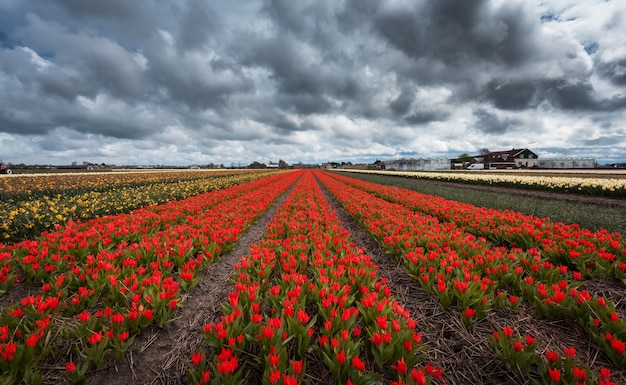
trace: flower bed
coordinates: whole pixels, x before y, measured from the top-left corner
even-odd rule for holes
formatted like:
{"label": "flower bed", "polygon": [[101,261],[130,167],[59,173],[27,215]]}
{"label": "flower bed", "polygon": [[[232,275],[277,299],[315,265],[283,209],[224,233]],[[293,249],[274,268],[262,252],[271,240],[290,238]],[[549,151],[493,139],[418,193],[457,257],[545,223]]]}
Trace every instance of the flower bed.
{"label": "flower bed", "polygon": [[536,248],[552,262],[563,264],[576,269],[586,277],[596,276],[602,274],[626,284],[626,242],[619,233],[610,233],[605,230],[593,232],[574,224],[568,225],[558,222],[553,222],[546,218],[539,218],[508,210],[504,211],[474,206],[416,192],[358,180],[337,175],[336,177],[343,182],[394,203],[398,203],[418,212],[437,217],[441,222],[451,222],[468,232],[498,244],[506,243],[512,246],[527,249]]}
{"label": "flower bed", "polygon": [[3,246],[0,254],[5,265],[1,281],[10,282],[19,277],[36,292],[0,309],[0,366],[2,383],[12,383],[22,378],[28,383],[41,379],[41,365],[48,368],[59,359],[68,359],[65,374],[73,382],[82,381],[87,370],[100,367],[111,354],[119,361],[135,336],[151,324],[164,325],[180,305],[180,291],[192,288],[201,269],[231,247],[241,232],[296,180],[298,174],[292,173],[272,177],[227,189],[212,192],[184,200],[134,211],[130,214],[105,217],[82,223],[73,222],[36,240],[23,242],[12,246]]}
{"label": "flower bed", "polygon": [[[78,174],[50,176],[35,186],[23,187],[21,192],[3,193],[0,205],[0,216],[4,219],[0,229],[0,240],[11,243],[34,237],[43,231],[50,231],[57,225],[63,225],[69,221],[86,220],[99,216],[123,213],[150,205],[160,204],[178,199],[183,199],[213,190],[220,189],[268,176],[277,172],[260,173],[254,172],[225,174],[205,173],[202,179],[198,173],[178,173],[159,173],[161,180],[150,173],[128,173],[126,178],[111,178],[107,173],[97,184],[96,189],[93,175],[89,176],[90,185],[84,179],[87,175]],[[0,180],[29,181],[35,177],[17,176]],[[185,178],[195,174],[195,178],[169,179],[177,175]],[[72,189],[71,184],[76,183]]]}
{"label": "flower bed", "polygon": [[[444,307],[455,306],[465,309],[462,316],[465,324],[470,325],[478,318],[485,316],[491,309],[504,306],[514,309],[522,299],[533,305],[540,316],[556,319],[575,318],[619,369],[625,370],[626,366],[624,351],[626,323],[615,310],[614,305],[600,296],[594,295],[584,290],[578,290],[583,276],[581,272],[552,262],[537,249],[507,248],[490,244],[486,239],[477,237],[451,222],[440,222],[438,218],[415,212],[402,204],[389,202],[347,184],[344,178],[326,173],[319,173],[318,177],[350,214],[356,218],[389,252],[403,261],[411,276],[421,284],[425,291],[437,296]],[[589,371],[588,383],[606,383],[606,367],[598,372]],[[547,373],[547,367],[536,364],[534,373]],[[545,362],[537,358],[540,352],[533,352],[533,362]],[[448,215],[454,217],[454,209],[449,208]],[[515,348],[506,350],[503,354],[515,352]]]}
{"label": "flower bed", "polygon": [[266,238],[236,265],[235,289],[223,305],[224,315],[220,322],[206,324],[202,331],[208,348],[192,355],[192,368],[189,372],[191,383],[208,383],[209,379],[220,384],[239,383],[241,377],[253,367],[259,367],[260,382],[271,384],[299,384],[305,380],[307,363],[314,357],[325,363],[334,384],[371,384],[386,376],[395,384],[424,384],[442,376],[441,371],[423,362],[421,335],[414,330],[416,325],[408,313],[395,301],[385,283],[376,276],[377,266],[349,241],[348,232],[338,224],[336,215],[329,207],[310,173],[306,173],[269,225]]}
{"label": "flower bed", "polygon": [[487,173],[449,172],[388,171],[376,170],[361,170],[349,169],[348,172],[361,172],[375,174],[400,176],[410,178],[435,180],[452,182],[502,186],[507,187],[570,193],[619,198],[626,198],[626,179],[608,178],[553,177],[549,176],[515,175]]}

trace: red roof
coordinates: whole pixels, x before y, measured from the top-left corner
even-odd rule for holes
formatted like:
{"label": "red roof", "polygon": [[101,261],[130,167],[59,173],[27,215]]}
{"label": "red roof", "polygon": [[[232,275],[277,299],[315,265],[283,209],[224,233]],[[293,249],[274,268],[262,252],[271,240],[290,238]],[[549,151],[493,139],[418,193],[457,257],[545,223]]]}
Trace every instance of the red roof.
{"label": "red roof", "polygon": [[514,162],[514,159],[519,155],[527,151],[533,152],[525,148],[521,149],[514,149],[506,151],[490,152],[489,154],[485,155],[485,159],[487,159],[491,162]]}

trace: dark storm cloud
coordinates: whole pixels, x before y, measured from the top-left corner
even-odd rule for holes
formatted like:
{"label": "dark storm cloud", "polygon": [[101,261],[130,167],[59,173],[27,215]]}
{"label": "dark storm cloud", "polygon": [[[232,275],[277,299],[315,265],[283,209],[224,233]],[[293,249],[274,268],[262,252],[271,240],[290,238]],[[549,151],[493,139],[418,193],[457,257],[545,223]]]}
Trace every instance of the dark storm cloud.
{"label": "dark storm cloud", "polygon": [[43,74],[37,77],[41,91],[52,96],[57,96],[65,99],[71,101],[75,99],[79,96],[84,96],[88,98],[94,98],[97,94],[97,89],[92,87],[82,79],[75,74],[71,73],[65,73],[61,71]]}
{"label": "dark storm cloud", "polygon": [[[54,77],[57,70],[72,72],[77,76],[84,85],[90,85],[94,90],[101,89],[114,95],[123,98],[140,95],[142,86],[141,70],[130,53],[116,43],[108,39],[84,33],[74,34],[58,23],[48,22],[35,15],[30,14],[28,18],[28,25],[17,34],[21,40],[29,43],[34,51],[42,54],[49,50],[54,52],[51,58],[56,65],[49,69],[48,75]],[[63,77],[62,73],[58,74]]]}
{"label": "dark storm cloud", "polygon": [[141,15],[141,3],[132,1],[120,0],[109,0],[105,1],[91,0],[37,0],[40,4],[56,5],[64,9],[69,13],[75,16],[84,16],[125,19],[130,20],[138,19]]}
{"label": "dark storm cloud", "polygon": [[542,99],[539,94],[541,93],[541,86],[534,81],[508,81],[500,82],[494,79],[486,87],[486,95],[487,99],[492,101],[496,107],[506,110],[522,110],[530,108],[534,108],[540,103]]}
{"label": "dark storm cloud", "polygon": [[78,132],[98,134],[111,137],[125,139],[137,139],[144,138],[150,135],[152,130],[147,123],[139,119],[129,120],[126,111],[119,114],[110,114],[104,113],[95,115],[77,104],[64,104],[64,106],[50,102],[46,105],[41,105],[37,114],[26,109],[4,110],[0,109],[0,126],[4,132],[11,132],[23,135],[41,135],[48,134],[56,128],[61,127]]}
{"label": "dark storm cloud", "polygon": [[417,111],[405,117],[404,121],[411,125],[415,125],[419,126],[427,123],[439,121],[445,121],[451,115],[445,111],[431,110],[425,110],[423,111]]}
{"label": "dark storm cloud", "polygon": [[614,83],[619,86],[626,86],[626,58],[622,58],[606,62],[602,62],[598,63],[597,68],[598,73],[604,78],[608,78]]}
{"label": "dark storm cloud", "polygon": [[87,0],[35,0],[26,4],[24,14],[33,13],[47,20],[56,20],[60,22],[69,30],[74,32],[84,30],[98,31],[102,36],[108,36],[122,46],[132,49],[142,46],[142,41],[150,38],[155,32],[155,26],[165,22],[172,15],[176,13],[172,11],[172,5],[163,2],[157,6],[151,7],[147,2],[117,0],[109,1]]}
{"label": "dark storm cloud", "polygon": [[445,66],[459,67],[467,65],[468,61],[487,60],[514,66],[531,59],[534,51],[531,45],[537,23],[523,17],[518,5],[506,5],[493,10],[489,1],[481,0],[458,1],[454,0],[443,0],[418,3],[409,8],[396,8],[383,11],[375,20],[375,28],[389,43],[411,58],[424,58],[443,63]]}
{"label": "dark storm cloud", "polygon": [[206,62],[197,58],[183,59],[163,53],[154,56],[150,56],[147,73],[151,80],[154,87],[166,93],[169,101],[175,103],[181,103],[192,109],[214,109],[223,107],[227,102],[230,94],[252,90],[253,85],[242,73],[236,64],[212,61]]}
{"label": "dark storm cloud", "polygon": [[153,134],[153,130],[140,121],[136,120],[129,120],[124,117],[112,115],[106,115],[95,117],[89,114],[82,115],[59,116],[52,122],[54,127],[63,127],[81,133],[90,133],[118,139],[140,139],[148,137]]}
{"label": "dark storm cloud", "polygon": [[400,94],[394,99],[390,101],[389,106],[393,113],[402,116],[408,113],[415,99],[415,93],[413,87],[412,87],[406,85],[401,88],[402,90]]}
{"label": "dark storm cloud", "polygon": [[595,90],[591,83],[587,80],[565,79],[553,79],[502,81],[493,79],[485,88],[484,93],[485,100],[489,101],[496,107],[503,110],[509,110],[520,111],[537,108],[540,103],[546,101],[556,108],[571,111],[609,111],[620,110],[626,107],[626,98],[619,95],[608,98],[602,98]]}
{"label": "dark storm cloud", "polygon": [[30,135],[34,134],[43,135],[47,134],[51,128],[47,122],[39,121],[38,119],[31,117],[24,119],[22,114],[13,110],[4,109],[0,109],[0,132],[13,133],[24,135]]}
{"label": "dark storm cloud", "polygon": [[[31,60],[32,54],[26,50],[18,47],[11,48],[13,49],[0,50],[0,73],[11,74],[9,82],[13,83],[13,86],[33,86],[36,82],[32,78],[32,74],[37,72],[37,67]],[[5,93],[4,96],[0,94],[0,98],[4,98],[17,95],[10,95]]]}
{"label": "dark storm cloud", "polygon": [[264,121],[268,125],[278,128],[280,132],[287,134],[295,131],[299,131],[303,129],[302,124],[286,117],[286,116],[278,114],[273,115],[273,119]]}
{"label": "dark storm cloud", "polygon": [[548,97],[553,104],[565,110],[574,110],[609,111],[620,110],[626,107],[626,97],[619,95],[608,98],[599,98],[595,92],[592,85],[587,81],[575,81],[562,80],[555,81],[547,91]]}
{"label": "dark storm cloud", "polygon": [[357,79],[345,68],[330,60],[320,59],[321,52],[314,46],[299,40],[293,35],[286,33],[255,40],[245,36],[240,37],[240,41],[235,46],[236,50],[235,54],[241,64],[248,67],[267,69],[276,88],[275,101],[283,108],[293,110],[302,115],[328,112],[330,105],[329,98],[335,98],[344,101],[350,100],[358,96],[362,88]]}
{"label": "dark storm cloud", "polygon": [[582,145],[590,147],[618,147],[623,146],[626,142],[626,135],[622,134],[618,134],[616,135],[608,135],[595,138],[591,139],[586,139],[582,141]]}
{"label": "dark storm cloud", "polygon": [[275,21],[281,30],[288,31],[300,38],[304,38],[313,33],[314,33],[320,19],[324,17],[325,7],[306,1],[300,2],[295,2],[288,0],[267,0],[264,5],[263,10],[271,19]]}
{"label": "dark storm cloud", "polygon": [[416,90],[415,86],[412,82],[408,81],[400,85],[401,93],[387,104],[391,112],[391,118],[412,126],[424,125],[431,122],[444,121],[451,115],[440,107],[425,106],[422,102],[416,100]]}
{"label": "dark storm cloud", "polygon": [[158,29],[168,30],[177,39],[177,49],[182,52],[189,50],[205,47],[211,38],[219,35],[220,27],[219,16],[206,0],[184,0],[173,2],[162,1],[152,2],[117,0],[108,1],[90,0],[37,0],[42,8],[48,10],[47,14],[58,14],[57,18],[62,20],[72,29],[80,30],[86,24],[93,25],[108,36],[113,36],[122,46],[132,49],[140,47],[156,33]]}
{"label": "dark storm cloud", "polygon": [[549,95],[548,96],[554,104],[561,108],[569,110],[584,109],[594,109],[598,108],[598,104],[592,96],[593,88],[588,82],[576,82],[560,81],[551,86],[548,91]]}
{"label": "dark storm cloud", "polygon": [[220,26],[218,18],[214,10],[208,5],[209,3],[203,0],[192,0],[188,2],[188,7],[183,10],[180,25],[179,39],[181,51],[186,51],[192,49],[199,49],[205,47],[208,42],[220,32]]}
{"label": "dark storm cloud", "polygon": [[268,69],[271,77],[276,83],[279,91],[290,94],[318,94],[324,92],[325,84],[319,77],[320,71],[325,69],[319,67],[315,62],[311,62],[307,56],[310,47],[296,39],[293,35],[286,34],[264,39],[250,40],[237,47],[240,53],[241,63],[252,67],[256,66]]}
{"label": "dark storm cloud", "polygon": [[521,126],[522,122],[517,119],[511,118],[499,118],[497,115],[482,108],[475,109],[473,113],[476,120],[474,124],[474,128],[483,133],[492,135],[495,134],[505,134]]}

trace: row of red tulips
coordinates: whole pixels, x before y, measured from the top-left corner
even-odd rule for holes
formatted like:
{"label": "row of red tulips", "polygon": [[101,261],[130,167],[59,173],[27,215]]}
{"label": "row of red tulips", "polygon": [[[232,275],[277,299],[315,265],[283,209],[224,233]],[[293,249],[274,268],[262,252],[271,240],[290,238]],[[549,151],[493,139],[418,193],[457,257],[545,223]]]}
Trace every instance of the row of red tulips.
{"label": "row of red tulips", "polygon": [[[144,237],[146,232],[153,233],[163,230],[175,223],[181,218],[193,214],[199,210],[206,210],[220,203],[246,194],[253,185],[238,185],[223,190],[218,194],[203,194],[184,201],[188,204],[181,205],[176,201],[164,204],[146,207],[134,211],[129,215],[116,215],[100,217],[85,222],[71,221],[53,232],[43,233],[43,238],[36,241],[28,240],[12,246],[0,245],[0,295],[22,279],[31,282],[39,283],[48,281],[50,276],[64,272],[68,267],[64,254],[79,254],[80,259],[89,254],[96,254],[100,250],[114,247],[120,243],[132,244],[138,242]],[[42,259],[45,255],[53,259]]]}
{"label": "row of red tulips", "polygon": [[[404,190],[400,192],[396,189],[343,177],[336,176],[339,180],[398,204],[401,196],[407,197],[406,202],[400,203],[407,208],[421,212],[438,212],[437,219],[445,218],[443,225],[449,232],[467,231],[471,234],[490,234],[490,225],[494,233],[503,232],[515,232],[517,228],[538,228],[536,223],[543,223],[544,231],[535,235],[535,240],[540,240],[543,246],[551,244],[567,250],[554,254],[553,249],[531,248],[520,254],[517,248],[505,251],[512,254],[507,257],[507,263],[486,268],[485,274],[498,276],[501,282],[499,287],[512,288],[515,294],[525,296],[535,307],[540,315],[553,319],[576,317],[592,338],[601,346],[612,361],[621,367],[626,366],[626,358],[624,354],[624,342],[626,338],[626,321],[618,316],[613,304],[601,297],[591,296],[588,292],[576,290],[581,280],[602,272],[615,278],[622,277],[626,266],[623,262],[626,245],[618,233],[608,234],[603,231],[593,233],[576,225],[553,224],[547,218],[536,218],[510,211],[503,212],[496,210],[480,208],[465,204]],[[474,217],[474,223],[481,223],[480,231],[468,224],[468,217]],[[524,281],[520,263],[529,268]],[[476,251],[480,256],[480,250],[490,247],[484,242]],[[569,283],[559,277],[569,271]],[[588,245],[586,252],[577,252],[582,244]],[[570,229],[551,233],[550,228]],[[498,255],[500,248],[486,249]],[[615,254],[606,252],[606,247],[610,248]],[[443,303],[450,300],[443,294]],[[406,256],[416,259],[410,251]],[[475,213],[471,213],[471,208],[476,208]],[[564,255],[568,255],[568,260],[564,261]]]}
{"label": "row of red tulips", "polygon": [[295,181],[297,175],[291,172],[223,190],[215,191],[184,200],[138,210],[129,214],[99,218],[83,223],[73,222],[50,233],[44,233],[39,239],[3,247],[2,254],[9,267],[3,276],[16,282],[18,276],[36,293],[0,309],[0,380],[5,385],[22,380],[27,383],[38,383],[42,377],[40,366],[55,366],[55,359],[67,359],[65,376],[72,382],[83,381],[89,369],[101,367],[112,354],[119,361],[136,335],[153,322],[161,326],[171,318],[173,312],[180,304],[181,289],[188,290],[195,284],[200,270],[232,245],[240,234],[282,193]]}
{"label": "row of red tulips", "polygon": [[268,227],[266,237],[249,252],[236,266],[234,290],[223,305],[224,313],[221,321],[205,325],[202,333],[210,349],[193,353],[189,376],[192,383],[207,383],[228,384],[239,383],[244,372],[249,373],[252,367],[260,368],[259,381],[266,384],[300,384],[313,374],[306,371],[307,363],[316,358],[325,363],[333,382],[339,384],[374,384],[384,377],[390,378],[394,384],[426,384],[437,378],[443,382],[441,370],[422,363],[421,335],[415,331],[416,323],[392,296],[384,280],[377,277],[377,266],[351,242],[347,230],[341,227],[334,212],[329,206],[311,173],[306,172]]}
{"label": "row of red tulips", "polygon": [[565,266],[553,264],[536,249],[523,250],[518,248],[495,247],[483,238],[479,238],[450,222],[440,222],[438,218],[415,212],[403,204],[390,202],[343,182],[345,178],[321,172],[318,177],[343,206],[352,215],[392,254],[402,259],[411,276],[419,282],[426,292],[436,294],[444,307],[455,305],[463,309],[463,320],[468,326],[494,307],[505,306],[516,308],[522,299],[530,302],[541,316],[559,318],[571,317],[577,319],[593,339],[600,344],[609,358],[621,369],[626,368],[626,357],[623,352],[626,339],[626,322],[615,310],[615,306],[602,297],[578,289],[581,283],[582,274]]}
{"label": "row of red tulips", "polygon": [[545,349],[543,356],[536,352],[541,341],[529,334],[523,337],[515,334],[514,329],[508,325],[503,328],[493,331],[493,334],[488,336],[497,356],[510,366],[517,369],[523,376],[528,377],[534,368],[539,378],[534,381],[546,384],[572,384],[581,385],[586,384],[615,385],[611,380],[611,371],[603,366],[599,370],[595,370],[577,356],[576,349],[572,346],[562,348],[562,354],[555,350]]}
{"label": "row of red tulips", "polygon": [[540,218],[509,210],[497,210],[449,200],[439,197],[423,194],[413,191],[400,189],[337,175],[337,179],[389,201],[402,204],[416,211],[437,217],[441,221],[451,222],[471,233],[497,243],[506,242],[514,246],[526,249],[537,248],[554,263],[561,263],[577,269],[585,276],[595,276],[601,273],[626,284],[626,239],[622,239],[619,233],[610,233],[604,230],[594,232],[574,224],[566,224],[559,222],[553,222],[548,218]]}

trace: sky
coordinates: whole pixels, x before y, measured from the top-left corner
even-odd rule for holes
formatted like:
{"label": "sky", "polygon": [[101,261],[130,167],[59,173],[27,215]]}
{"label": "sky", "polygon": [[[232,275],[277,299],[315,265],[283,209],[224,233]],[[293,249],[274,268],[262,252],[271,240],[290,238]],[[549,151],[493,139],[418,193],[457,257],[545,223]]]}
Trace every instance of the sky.
{"label": "sky", "polygon": [[16,164],[65,164],[86,162],[125,165],[205,165],[245,166],[253,162],[319,163],[333,161],[362,163],[401,158],[446,158],[487,149],[496,151],[527,147],[543,158],[566,157],[592,157],[602,164],[626,161],[626,1],[522,0],[177,0],[0,0],[0,159]]}

